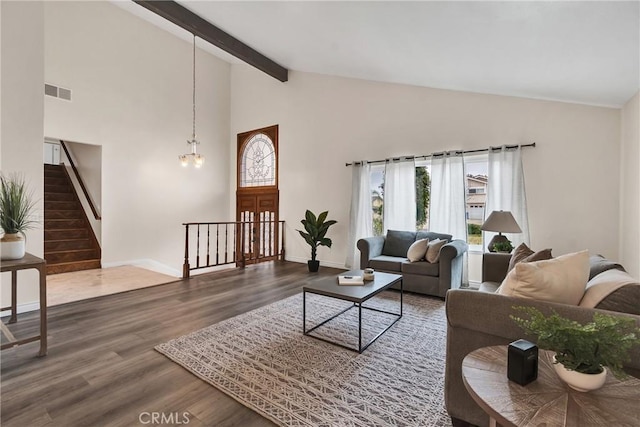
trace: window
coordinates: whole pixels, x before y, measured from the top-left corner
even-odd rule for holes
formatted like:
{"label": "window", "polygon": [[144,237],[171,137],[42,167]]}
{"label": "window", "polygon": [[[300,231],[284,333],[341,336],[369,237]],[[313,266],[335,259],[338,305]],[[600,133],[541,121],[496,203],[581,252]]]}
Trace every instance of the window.
{"label": "window", "polygon": [[[488,181],[488,157],[485,153],[465,156],[466,184],[466,215],[468,235],[468,243],[472,249],[481,250],[482,240],[482,233],[480,228],[484,220],[486,199],[486,192]],[[416,161],[416,202],[417,206],[416,219],[416,230],[429,229],[430,177],[430,160]],[[384,177],[385,165],[372,165],[371,170],[371,195],[373,218],[373,227],[374,235],[378,236],[383,235]]]}
{"label": "window", "polygon": [[373,165],[371,168],[371,175],[370,179],[371,183],[371,191],[373,218],[373,231],[375,236],[382,236],[384,231],[383,224],[383,208],[384,186],[384,165]]}
{"label": "window", "polygon": [[262,133],[258,133],[249,140],[244,147],[241,156],[240,175],[240,187],[272,186],[276,185],[276,173],[275,166],[276,158],[274,145],[270,137]]}
{"label": "window", "polygon": [[[428,161],[416,162],[416,230],[428,229],[429,202],[430,200],[430,169]],[[385,165],[373,165],[371,168],[371,192],[373,219],[373,227],[374,235],[379,236],[383,235],[384,231],[383,221],[384,201],[384,179]]]}
{"label": "window", "polygon": [[467,230],[467,242],[470,246],[472,250],[480,250],[482,243],[482,235],[481,226],[484,220],[484,215],[486,200],[486,192],[488,181],[488,155],[484,154],[465,156],[466,186],[466,208]]}

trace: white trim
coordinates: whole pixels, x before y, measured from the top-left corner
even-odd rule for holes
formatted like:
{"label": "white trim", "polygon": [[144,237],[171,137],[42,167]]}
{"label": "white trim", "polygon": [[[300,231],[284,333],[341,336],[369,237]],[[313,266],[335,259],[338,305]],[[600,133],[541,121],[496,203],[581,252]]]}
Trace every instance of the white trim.
{"label": "white trim", "polygon": [[[34,301],[36,302],[31,302],[23,304],[19,304],[17,307],[17,312],[18,314],[23,313],[34,311],[38,311],[40,309],[40,305],[39,301]],[[0,317],[5,317],[10,315],[12,311],[8,310],[7,310],[0,312]]]}
{"label": "white trim", "polygon": [[102,267],[105,268],[116,267],[120,266],[131,265],[143,268],[160,273],[180,278],[182,277],[181,271],[170,267],[157,261],[150,259],[138,259],[136,260],[118,261],[102,263]]}

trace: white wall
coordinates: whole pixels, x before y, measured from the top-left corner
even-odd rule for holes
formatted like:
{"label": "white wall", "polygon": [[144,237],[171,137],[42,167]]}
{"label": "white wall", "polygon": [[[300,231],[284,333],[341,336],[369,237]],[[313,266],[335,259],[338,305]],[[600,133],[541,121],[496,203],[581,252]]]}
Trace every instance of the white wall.
{"label": "white wall", "polygon": [[[43,23],[43,6],[41,2],[18,2],[0,1],[1,86],[0,167],[3,173],[19,172],[23,174],[37,202],[36,209],[41,224],[38,228],[26,232],[26,248],[28,252],[43,257],[43,236],[42,221],[44,176],[43,159],[43,117],[44,75],[43,52],[44,46]],[[35,269],[18,272],[18,304],[33,303],[32,308],[37,308],[38,295],[38,275]],[[3,307],[10,305],[10,273],[2,273],[1,299]]]}
{"label": "white wall", "polygon": [[621,185],[620,234],[620,261],[630,274],[640,280],[640,91],[626,103],[622,110],[622,140],[620,178]]}
{"label": "white wall", "polygon": [[46,2],[45,7],[45,81],[72,90],[72,102],[46,97],[45,102],[45,134],[50,137],[102,146],[102,265],[112,265],[148,258],[170,267],[176,276],[180,274],[183,257],[183,221],[228,221],[229,189],[229,151],[230,65],[201,50],[197,49],[197,134],[201,144],[198,149],[206,158],[206,165],[200,170],[181,168],[177,155],[190,151],[186,141],[191,138],[192,114],[192,45],[107,2]]}
{"label": "white wall", "polygon": [[[324,264],[342,266],[345,260],[352,170],[343,164],[354,159],[377,159],[406,154],[427,154],[439,150],[484,148],[494,145],[537,142],[537,148],[525,149],[524,164],[528,199],[532,248],[552,247],[555,255],[586,249],[614,258],[618,256],[619,179],[618,172],[620,154],[620,111],[615,109],[397,85],[291,71],[289,82],[283,84],[245,65],[233,65],[231,74],[232,106],[230,165],[235,168],[235,134],[275,123],[280,124],[280,218],[286,221],[287,258],[299,261],[309,259],[308,248],[295,231],[306,207],[315,211],[326,210],[339,222],[328,234],[335,241],[333,249],[321,248],[318,257]],[[235,190],[231,180],[229,191]]]}

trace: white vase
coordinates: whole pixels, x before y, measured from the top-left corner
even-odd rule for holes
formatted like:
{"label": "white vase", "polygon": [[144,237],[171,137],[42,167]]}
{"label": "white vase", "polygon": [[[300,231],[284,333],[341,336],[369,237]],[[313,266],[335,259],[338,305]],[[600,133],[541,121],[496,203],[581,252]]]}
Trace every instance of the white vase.
{"label": "white vase", "polygon": [[[586,392],[598,389],[602,387],[606,381],[607,371],[604,366],[602,372],[597,374],[587,374],[578,372],[573,370],[569,370],[563,365],[561,363],[554,363],[554,367],[556,372],[562,381],[563,381],[570,387],[575,390],[582,392]],[[555,362],[555,355],[554,357],[554,362]]]}
{"label": "white vase", "polygon": [[14,260],[23,258],[26,252],[25,243],[24,237],[18,234],[5,234],[0,240],[0,252],[2,260]]}

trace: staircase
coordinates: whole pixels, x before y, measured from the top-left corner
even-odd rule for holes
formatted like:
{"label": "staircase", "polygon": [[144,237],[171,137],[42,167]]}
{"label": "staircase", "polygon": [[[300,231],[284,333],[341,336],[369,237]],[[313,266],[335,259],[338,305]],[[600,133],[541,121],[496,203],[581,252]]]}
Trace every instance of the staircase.
{"label": "staircase", "polygon": [[44,216],[44,253],[47,264],[47,274],[53,274],[74,271],[101,268],[101,249],[72,184],[64,165],[45,165],[44,174],[44,199],[45,203]]}

